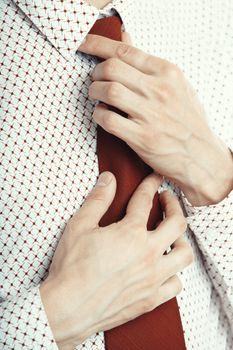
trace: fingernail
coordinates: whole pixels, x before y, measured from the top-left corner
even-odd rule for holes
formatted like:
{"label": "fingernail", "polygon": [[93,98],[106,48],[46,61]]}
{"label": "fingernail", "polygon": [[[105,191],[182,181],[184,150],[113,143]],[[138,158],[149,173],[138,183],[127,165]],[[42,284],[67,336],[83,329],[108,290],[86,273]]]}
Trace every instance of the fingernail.
{"label": "fingernail", "polygon": [[102,175],[101,173],[97,182],[97,186],[105,186],[109,184],[111,182],[112,178],[112,174],[109,172],[103,172]]}

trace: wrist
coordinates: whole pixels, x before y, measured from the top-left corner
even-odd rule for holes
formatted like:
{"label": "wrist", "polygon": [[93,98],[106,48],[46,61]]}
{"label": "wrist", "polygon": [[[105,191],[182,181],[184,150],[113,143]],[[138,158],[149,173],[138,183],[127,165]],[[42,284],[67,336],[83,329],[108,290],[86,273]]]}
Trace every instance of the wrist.
{"label": "wrist", "polygon": [[[61,349],[63,348],[59,346],[59,344],[65,337],[63,336],[65,335],[60,332],[60,325],[62,321],[61,318],[61,313],[59,309],[58,301],[59,299],[57,293],[59,294],[58,287],[55,282],[48,278],[41,284],[40,288],[40,292],[41,298],[43,305],[48,321],[49,325],[51,329],[55,340],[60,350]],[[63,327],[66,328],[66,324],[64,323]]]}
{"label": "wrist", "polygon": [[[217,204],[221,201],[230,193],[233,188],[233,160],[231,151],[226,146],[222,144],[220,140],[215,140],[215,143],[213,143],[210,150],[200,155],[201,162],[195,161],[188,165],[188,176],[186,176],[183,182],[179,183],[181,189],[190,203],[195,206],[201,206]],[[203,155],[207,158],[203,161]]]}
{"label": "wrist", "polygon": [[43,305],[50,327],[59,350],[69,350],[74,349],[77,345],[82,343],[86,337],[81,330],[77,328],[83,323],[76,322],[74,326],[69,316],[69,309],[67,301],[69,297],[66,292],[62,284],[49,278],[48,278],[40,285],[40,292],[41,298]]}
{"label": "wrist", "polygon": [[206,176],[205,182],[201,184],[197,184],[193,187],[189,186],[181,188],[185,196],[188,200],[193,206],[204,206],[213,205],[218,203],[222,201],[231,192],[232,188],[232,181],[230,178],[226,178],[226,181],[219,182],[215,179],[209,178],[209,180]]}

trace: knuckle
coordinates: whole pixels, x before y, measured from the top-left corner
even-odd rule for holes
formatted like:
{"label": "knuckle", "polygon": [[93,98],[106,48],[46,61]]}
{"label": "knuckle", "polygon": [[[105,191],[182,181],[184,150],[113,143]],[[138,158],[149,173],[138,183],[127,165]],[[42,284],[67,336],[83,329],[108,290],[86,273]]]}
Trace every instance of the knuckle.
{"label": "knuckle", "polygon": [[186,218],[182,215],[184,214],[176,214],[174,220],[175,218],[175,220],[177,227],[181,233],[182,234],[186,231],[187,227],[187,223]]}
{"label": "knuckle", "polygon": [[93,35],[90,41],[88,38],[89,37],[87,37],[85,45],[87,46],[90,51],[94,51],[98,48],[99,44],[99,40],[97,36],[94,37]]}
{"label": "knuckle", "polygon": [[173,265],[175,269],[176,272],[178,272],[186,267],[185,259],[182,251],[180,251],[178,256],[178,254],[177,254],[174,256]]}
{"label": "knuckle", "polygon": [[140,197],[142,202],[147,205],[151,205],[152,203],[152,198],[150,194],[145,190],[139,190]]}
{"label": "knuckle", "polygon": [[118,68],[118,59],[114,58],[109,58],[105,63],[103,69],[103,74],[105,78],[110,79],[113,77]]}
{"label": "knuckle", "polygon": [[151,311],[156,307],[156,303],[155,298],[154,296],[149,296],[144,300],[143,307],[143,313],[145,313]]}
{"label": "knuckle", "polygon": [[115,121],[114,122],[115,118],[113,117],[113,113],[110,111],[109,111],[107,116],[103,120],[103,127],[111,133],[115,133],[114,132],[116,128]]}
{"label": "knuckle", "polygon": [[188,243],[184,243],[186,244],[179,250],[179,255],[176,255],[176,261],[175,263],[177,267],[177,271],[183,269],[189,265],[193,262],[194,258],[193,252],[191,247]]}
{"label": "knuckle", "polygon": [[181,72],[180,68],[176,65],[172,63],[168,63],[167,65],[166,63],[164,70],[166,75],[170,78],[176,79],[180,77],[181,76]]}
{"label": "knuckle", "polygon": [[97,191],[92,191],[88,196],[88,200],[95,201],[99,203],[102,203],[103,202],[105,197],[103,192],[99,190]]}
{"label": "knuckle", "polygon": [[173,293],[175,296],[179,294],[182,291],[183,287],[181,280],[176,276],[175,280],[174,278],[173,287]]}
{"label": "knuckle", "polygon": [[107,89],[107,97],[110,102],[116,102],[121,98],[122,92],[121,84],[120,84],[116,82],[111,82],[113,83],[110,83]]}
{"label": "knuckle", "polygon": [[97,86],[97,82],[94,82],[90,85],[89,90],[89,96],[92,97],[95,90]]}
{"label": "knuckle", "polygon": [[132,218],[130,218],[124,222],[126,222],[127,232],[128,230],[129,234],[133,234],[134,239],[136,237],[137,237],[137,241],[140,243],[144,236],[142,230],[142,225],[139,217],[135,216],[132,220]]}
{"label": "knuckle", "polygon": [[172,299],[173,298],[179,294],[182,291],[183,287],[181,281],[178,277],[177,275],[174,275],[170,280],[168,283],[167,288],[164,290],[159,291],[160,303],[160,304]]}
{"label": "knuckle", "polygon": [[151,55],[147,55],[145,58],[145,66],[147,67],[151,67],[153,69],[155,66],[156,68],[156,62],[155,58]]}
{"label": "knuckle", "polygon": [[128,55],[131,54],[132,50],[132,47],[129,45],[125,43],[120,44],[117,48],[116,53],[117,57],[119,57],[120,58]]}
{"label": "knuckle", "polygon": [[160,132],[158,131],[155,133],[152,129],[150,130],[146,128],[141,128],[139,138],[140,136],[140,145],[146,150],[149,155],[153,155],[155,150],[155,139],[157,144],[160,137]]}
{"label": "knuckle", "polygon": [[173,99],[175,95],[175,92],[173,87],[167,83],[160,83],[160,84],[157,88],[157,98],[161,103],[165,103]]}
{"label": "knuckle", "polygon": [[194,256],[193,251],[190,245],[189,246],[188,242],[184,249],[183,253],[183,257],[185,266],[187,266],[191,264],[194,260]]}

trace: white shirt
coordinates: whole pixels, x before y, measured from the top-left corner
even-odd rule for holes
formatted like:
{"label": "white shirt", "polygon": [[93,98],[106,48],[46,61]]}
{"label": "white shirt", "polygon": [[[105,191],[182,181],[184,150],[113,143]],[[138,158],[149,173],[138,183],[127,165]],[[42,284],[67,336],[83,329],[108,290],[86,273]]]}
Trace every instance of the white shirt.
{"label": "white shirt", "polygon": [[[39,294],[39,285],[46,275],[55,250],[66,223],[73,213],[79,208],[94,185],[98,174],[98,166],[96,154],[96,126],[92,119],[95,102],[88,99],[89,75],[96,63],[96,59],[76,52],[78,47],[98,17],[119,13],[126,29],[132,36],[134,45],[152,54],[166,59],[178,65],[192,84],[205,108],[211,129],[232,149],[233,145],[233,0],[124,0],[115,0],[100,11],[80,0],[54,1],[36,0],[2,0],[0,4],[1,22],[1,153],[1,251],[0,263],[1,275],[1,302],[2,318],[0,343],[4,349],[57,349]],[[183,205],[189,222],[187,237],[194,250],[195,262],[180,274],[184,288],[177,298],[181,316],[187,350],[233,350],[233,252],[232,248],[233,228],[233,197],[232,193],[219,204],[207,207],[193,208],[172,184],[166,181],[160,190],[167,188],[176,193]],[[92,336],[75,349],[104,350],[104,338],[102,332]]]}

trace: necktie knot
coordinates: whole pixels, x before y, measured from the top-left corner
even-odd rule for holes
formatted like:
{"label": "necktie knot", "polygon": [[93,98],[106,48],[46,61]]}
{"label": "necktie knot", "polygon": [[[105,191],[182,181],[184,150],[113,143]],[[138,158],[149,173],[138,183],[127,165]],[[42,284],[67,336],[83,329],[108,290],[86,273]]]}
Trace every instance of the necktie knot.
{"label": "necktie knot", "polygon": [[89,32],[89,34],[93,34],[103,36],[113,40],[120,41],[121,41],[121,35],[122,29],[121,31],[122,23],[120,17],[116,16],[109,16],[111,17],[107,17],[100,19],[97,20]]}

